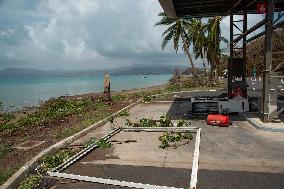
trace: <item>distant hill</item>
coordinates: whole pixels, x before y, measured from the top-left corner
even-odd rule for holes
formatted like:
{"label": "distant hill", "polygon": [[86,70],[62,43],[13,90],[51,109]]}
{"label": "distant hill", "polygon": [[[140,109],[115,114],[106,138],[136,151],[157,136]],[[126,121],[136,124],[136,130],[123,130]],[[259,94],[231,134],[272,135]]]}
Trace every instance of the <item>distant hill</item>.
{"label": "distant hill", "polygon": [[143,75],[150,74],[156,75],[163,74],[172,74],[176,68],[177,69],[180,71],[184,71],[187,67],[185,66],[167,65],[134,65],[132,66],[126,67],[122,69],[121,68],[119,69],[110,70],[109,73],[113,75],[130,75],[145,74]]}
{"label": "distant hill", "polygon": [[125,67],[109,69],[93,70],[74,70],[68,71],[64,70],[46,71],[39,70],[35,69],[19,68],[8,68],[1,70],[0,71],[0,77],[44,77],[48,76],[52,77],[79,76],[84,76],[101,75],[107,72],[108,73],[112,75],[132,75],[145,74],[143,75],[150,74],[156,75],[161,74],[172,74],[174,71],[176,69],[182,72],[188,68],[186,66],[164,65],[148,65],[144,64],[146,65],[134,65]]}
{"label": "distant hill", "polygon": [[42,76],[47,76],[48,74],[48,72],[34,69],[18,68],[7,68],[0,71],[0,76],[3,77],[16,77],[33,76],[37,77]]}

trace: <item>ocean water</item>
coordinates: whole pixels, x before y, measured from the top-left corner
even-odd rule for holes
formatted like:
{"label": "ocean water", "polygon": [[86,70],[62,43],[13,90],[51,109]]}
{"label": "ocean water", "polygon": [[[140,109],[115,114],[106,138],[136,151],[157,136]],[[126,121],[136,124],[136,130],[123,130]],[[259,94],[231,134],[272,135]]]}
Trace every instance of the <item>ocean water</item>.
{"label": "ocean water", "polygon": [[[76,95],[103,91],[103,75],[99,76],[83,76],[61,77],[52,77],[30,78],[0,78],[0,99],[3,103],[4,109],[16,110],[17,108],[21,108],[27,106],[34,106],[39,105],[40,101],[44,101],[49,99],[53,97],[57,97],[67,95]],[[111,82],[111,90],[116,91],[147,87],[163,84],[167,82],[171,77],[173,75],[147,75],[147,78],[142,78],[141,75],[117,75],[113,76],[110,76]]]}

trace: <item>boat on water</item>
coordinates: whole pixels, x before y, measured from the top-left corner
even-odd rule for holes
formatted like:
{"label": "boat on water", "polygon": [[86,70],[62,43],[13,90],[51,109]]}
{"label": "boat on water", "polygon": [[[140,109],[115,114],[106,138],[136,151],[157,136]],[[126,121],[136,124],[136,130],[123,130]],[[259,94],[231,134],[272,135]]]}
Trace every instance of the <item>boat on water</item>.
{"label": "boat on water", "polygon": [[147,78],[147,76],[146,76],[142,74],[141,73],[141,78]]}

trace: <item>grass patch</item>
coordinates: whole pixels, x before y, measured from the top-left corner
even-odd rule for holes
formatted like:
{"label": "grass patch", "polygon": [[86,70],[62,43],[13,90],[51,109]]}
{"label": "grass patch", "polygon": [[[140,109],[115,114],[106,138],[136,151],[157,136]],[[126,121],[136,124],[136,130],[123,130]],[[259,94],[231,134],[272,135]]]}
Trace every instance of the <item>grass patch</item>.
{"label": "grass patch", "polygon": [[81,128],[77,127],[69,127],[71,128],[66,128],[61,131],[57,132],[56,131],[55,137],[58,139],[66,138],[76,133],[81,131]]}
{"label": "grass patch", "polygon": [[9,170],[1,172],[0,175],[0,185],[4,184],[5,181],[14,174],[14,172],[18,170],[19,167],[13,167],[9,169]]}
{"label": "grass patch", "polygon": [[11,123],[0,123],[0,132],[7,130],[15,130],[21,127],[17,124]]}
{"label": "grass patch", "polygon": [[128,99],[129,96],[127,95],[119,94],[115,94],[117,95],[112,95],[111,98],[114,103],[116,103],[124,101],[127,99]]}
{"label": "grass patch", "polygon": [[0,160],[1,160],[8,154],[13,151],[15,150],[13,148],[12,145],[13,147],[12,143],[6,143],[0,146]]}
{"label": "grass patch", "polygon": [[[94,100],[90,98],[85,98],[81,100],[59,98],[56,99],[52,99],[46,102],[33,113],[27,116],[20,119],[15,123],[11,123],[11,120],[15,118],[13,114],[1,114],[0,118],[0,132],[6,130],[15,130],[19,128],[28,126],[45,124],[50,122],[64,118],[70,115],[77,115],[82,116],[86,111],[91,110],[95,111],[96,110],[107,110],[111,106],[99,100],[100,99]],[[70,131],[66,130],[67,134]]]}

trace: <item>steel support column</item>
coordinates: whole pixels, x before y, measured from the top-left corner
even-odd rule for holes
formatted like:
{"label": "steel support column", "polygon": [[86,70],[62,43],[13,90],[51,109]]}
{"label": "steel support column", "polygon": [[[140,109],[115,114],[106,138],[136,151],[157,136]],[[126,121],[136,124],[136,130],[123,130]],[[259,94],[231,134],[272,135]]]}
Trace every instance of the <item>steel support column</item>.
{"label": "steel support column", "polygon": [[263,94],[262,98],[263,102],[262,111],[262,121],[265,123],[269,122],[269,116],[270,92],[270,84],[269,79],[271,71],[272,59],[272,42],[273,22],[273,11],[274,13],[273,6],[273,0],[268,0],[268,11],[266,15],[267,25],[266,23],[265,32],[265,48],[264,46],[265,54],[265,63],[263,73]]}
{"label": "steel support column", "polygon": [[[247,28],[247,11],[243,9],[243,18],[238,20],[234,20],[234,10],[231,10],[230,15],[230,58],[228,62],[228,97],[230,97],[232,92],[236,89],[236,87],[240,86],[243,92],[245,97],[247,96],[246,77],[246,37],[250,31]],[[237,68],[241,72],[235,72]],[[240,76],[242,79],[240,82],[238,79]],[[237,44],[241,40],[242,43]],[[240,25],[241,23],[242,21],[242,26]],[[263,23],[264,21],[260,22]],[[255,28],[256,26],[252,27]],[[243,67],[240,69],[238,68]],[[252,30],[251,27],[250,30]]]}
{"label": "steel support column", "polygon": [[[247,60],[247,54],[246,49],[247,51],[246,35],[244,35],[243,38],[243,71],[242,82],[242,86],[246,86],[246,78],[247,74],[246,72],[247,68],[246,70]],[[243,15],[243,33],[246,33],[247,31],[247,12],[248,11],[244,10]],[[246,97],[247,97],[247,87],[245,87],[245,88],[244,92]]]}
{"label": "steel support column", "polygon": [[233,15],[234,17],[232,10],[230,13],[230,57],[228,63],[228,84],[227,82],[228,88],[228,97],[230,97],[230,94],[232,90],[232,77],[231,70],[230,70],[233,58],[234,57],[233,52],[233,48],[234,46],[232,41],[233,41]]}

